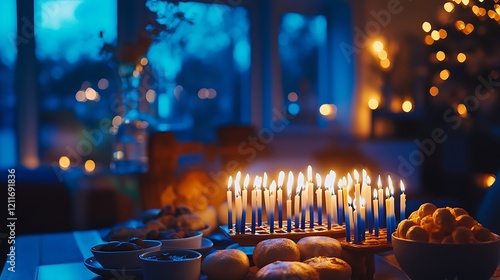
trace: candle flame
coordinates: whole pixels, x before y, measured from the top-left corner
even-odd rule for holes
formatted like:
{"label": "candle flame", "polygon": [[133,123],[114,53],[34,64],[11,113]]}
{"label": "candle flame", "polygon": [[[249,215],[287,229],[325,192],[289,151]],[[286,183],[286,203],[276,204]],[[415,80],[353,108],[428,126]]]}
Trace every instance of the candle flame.
{"label": "candle flame", "polygon": [[405,192],[405,188],[404,184],[402,180],[400,180],[400,189],[403,194]]}
{"label": "candle flame", "polygon": [[333,188],[334,188],[334,186],[336,178],[336,172],[332,170],[330,170],[330,173],[331,181],[330,181]]}
{"label": "candle flame", "polygon": [[[322,184],[322,179],[320,174],[316,173],[316,176],[317,188],[320,189]],[[325,188],[326,186],[326,179],[325,181]]]}
{"label": "candle flame", "polygon": [[241,178],[241,173],[242,172],[238,171],[234,182],[235,184],[235,186],[239,186]]}
{"label": "candle flame", "polygon": [[239,197],[241,192],[241,189],[238,183],[237,185],[236,183],[235,188],[235,196],[238,197]]}
{"label": "candle flame", "polygon": [[367,173],[365,169],[362,169],[362,175],[363,181],[365,181],[367,177]]}
{"label": "candle flame", "polygon": [[385,192],[386,193],[386,197],[389,197],[390,196],[389,189],[387,186]]}
{"label": "candle flame", "polygon": [[292,189],[294,180],[294,176],[291,170],[288,175],[287,186],[287,193],[289,198],[291,197]]}
{"label": "candle flame", "polygon": [[347,185],[349,189],[350,187],[353,183],[353,180],[350,174],[351,173],[348,173],[347,180]]}
{"label": "candle flame", "polygon": [[244,181],[244,187],[246,190],[250,181],[250,179],[249,174],[246,174]]}
{"label": "candle flame", "polygon": [[284,181],[285,175],[286,174],[282,171],[279,172],[278,183],[278,187],[281,189],[282,186]]}
{"label": "candle flame", "polygon": [[366,176],[366,181],[367,185],[371,185],[371,180],[370,176]]}
{"label": "candle flame", "polygon": [[229,176],[227,188],[228,192],[229,190],[230,192],[231,188],[233,181],[232,176]]}
{"label": "candle flame", "polygon": [[378,177],[377,185],[380,190],[382,188],[382,184],[380,174]]}
{"label": "candle flame", "polygon": [[259,192],[261,189],[262,181],[262,177],[258,176],[256,176],[255,181],[256,187]]}
{"label": "candle flame", "polygon": [[263,188],[267,188],[267,181],[268,177],[266,172],[264,172],[262,183]]}
{"label": "candle flame", "polygon": [[338,184],[337,185],[340,191],[341,188],[342,190],[343,181],[340,177],[338,180]]}
{"label": "candle flame", "polygon": [[347,201],[348,199],[348,203],[351,207],[353,203],[353,202],[350,196],[348,194]]}
{"label": "candle flame", "polygon": [[378,192],[375,188],[373,191],[373,196],[376,201],[378,198]]}
{"label": "candle flame", "polygon": [[312,168],[310,164],[307,169],[307,180],[308,182],[312,182]]}
{"label": "candle flame", "polygon": [[355,169],[353,173],[356,184],[359,183],[359,174],[357,170]]}
{"label": "candle flame", "polygon": [[388,180],[389,190],[391,194],[391,197],[394,193],[394,190],[392,180],[389,174],[388,176]]}
{"label": "candle flame", "polygon": [[299,174],[297,180],[297,187],[300,187],[302,190],[302,188],[304,184],[304,176],[302,172],[299,172]]}
{"label": "candle flame", "polygon": [[276,183],[274,179],[271,183],[270,188],[270,195],[274,195],[274,194],[276,191]]}
{"label": "candle flame", "polygon": [[345,188],[347,187],[347,181],[345,175],[342,179],[342,187]]}

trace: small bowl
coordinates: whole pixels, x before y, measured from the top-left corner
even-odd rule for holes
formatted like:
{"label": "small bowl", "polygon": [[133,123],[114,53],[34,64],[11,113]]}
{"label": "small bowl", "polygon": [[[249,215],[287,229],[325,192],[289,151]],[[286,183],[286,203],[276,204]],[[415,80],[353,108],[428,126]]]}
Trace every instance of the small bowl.
{"label": "small bowl", "polygon": [[403,271],[413,280],[426,279],[424,280],[439,279],[472,279],[476,280],[485,279],[490,279],[494,273],[500,260],[500,239],[497,234],[494,241],[466,244],[447,244],[419,242],[396,237],[394,233],[392,236],[392,243],[395,256]]}
{"label": "small bowl", "polygon": [[192,232],[188,232],[184,238],[163,239],[159,241],[163,242],[162,243],[161,250],[171,249],[172,248],[189,249],[193,249],[200,248],[202,244],[202,237],[203,233],[200,231],[194,231]]}
{"label": "small bowl", "polygon": [[124,268],[129,269],[139,269],[143,266],[138,256],[147,252],[160,250],[161,246],[161,242],[156,240],[144,240],[145,245],[146,244],[145,248],[137,250],[123,251],[100,251],[100,248],[106,244],[100,244],[92,247],[91,251],[95,258],[104,268],[111,269],[120,269]]}
{"label": "small bowl", "polygon": [[[139,257],[142,263],[143,275],[144,280],[170,279],[199,280],[201,273],[201,254],[197,251],[181,249],[168,249],[166,250],[158,251],[141,254]],[[168,256],[173,256],[173,258],[169,258]],[[168,257],[164,257],[167,253]]]}

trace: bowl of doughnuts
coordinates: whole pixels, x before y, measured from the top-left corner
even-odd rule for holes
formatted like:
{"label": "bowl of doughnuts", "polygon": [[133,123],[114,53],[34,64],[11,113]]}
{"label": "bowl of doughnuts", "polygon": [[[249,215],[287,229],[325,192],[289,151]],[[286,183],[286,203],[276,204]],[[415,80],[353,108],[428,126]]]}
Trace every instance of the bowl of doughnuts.
{"label": "bowl of doughnuts", "polygon": [[96,245],[91,248],[91,252],[95,258],[104,268],[111,269],[119,269],[123,268],[132,269],[140,269],[142,266],[139,256],[140,255],[147,252],[160,250],[162,242],[154,240],[144,240],[137,238],[131,238],[130,240],[121,242],[115,241]]}
{"label": "bowl of doughnuts", "polygon": [[400,222],[392,237],[393,248],[396,259],[404,272],[412,279],[490,279],[500,262],[500,237],[481,225],[462,208],[443,207],[439,208],[431,203],[424,203],[406,219]]}

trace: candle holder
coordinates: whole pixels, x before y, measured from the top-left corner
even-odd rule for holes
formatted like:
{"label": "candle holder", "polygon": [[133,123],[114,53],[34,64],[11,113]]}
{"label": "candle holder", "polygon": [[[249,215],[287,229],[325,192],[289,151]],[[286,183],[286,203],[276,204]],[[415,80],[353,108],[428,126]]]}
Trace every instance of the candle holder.
{"label": "candle holder", "polygon": [[[306,236],[329,236],[338,239],[345,238],[345,226],[341,225],[332,225],[331,229],[328,229],[326,225],[320,225],[316,223],[313,224],[313,228],[306,227],[305,229],[297,228],[293,228],[288,233],[286,227],[282,228],[278,228],[278,222],[274,221],[274,232],[270,233],[270,225],[264,221],[262,226],[255,226],[255,231],[252,235],[251,224],[247,222],[245,232],[242,234],[241,232],[234,229],[228,229],[228,225],[223,225],[219,227],[228,238],[242,246],[256,246],[260,241],[273,238],[286,238],[297,241]],[[282,224],[286,224],[285,220]]]}
{"label": "candle holder", "polygon": [[379,230],[379,236],[376,236],[367,232],[365,240],[358,244],[352,242],[348,242],[344,239],[340,241],[343,249],[343,259],[347,261],[351,265],[353,273],[352,274],[352,279],[367,280],[374,279],[375,267],[375,254],[393,250],[392,249],[392,243],[387,240],[387,228],[383,228]]}

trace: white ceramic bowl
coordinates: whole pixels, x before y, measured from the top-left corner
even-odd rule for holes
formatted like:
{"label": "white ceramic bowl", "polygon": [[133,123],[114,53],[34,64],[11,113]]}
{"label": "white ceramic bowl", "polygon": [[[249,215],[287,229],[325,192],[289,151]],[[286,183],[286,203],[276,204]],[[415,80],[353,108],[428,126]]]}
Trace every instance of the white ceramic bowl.
{"label": "white ceramic bowl", "polygon": [[178,249],[168,249],[166,250],[158,251],[141,254],[139,257],[142,261],[143,275],[144,280],[172,279],[193,280],[199,280],[201,273],[201,253],[192,250]]}
{"label": "white ceramic bowl", "polygon": [[421,242],[404,239],[397,237],[393,233],[392,238],[392,243],[395,256],[399,264],[403,270],[412,280],[453,279],[469,279],[474,280],[489,279],[494,273],[500,261],[500,239],[497,235],[495,241],[467,244],[446,244]]}
{"label": "white ceramic bowl", "polygon": [[166,239],[160,240],[162,243],[161,250],[172,249],[172,248],[187,249],[193,249],[200,248],[202,244],[202,236],[204,234],[200,231],[196,231],[194,232],[188,232],[184,238],[180,238]]}
{"label": "white ceramic bowl", "polygon": [[142,267],[141,260],[140,262],[139,255],[147,252],[160,250],[161,246],[161,242],[156,240],[144,240],[145,248],[137,250],[121,251],[101,251],[100,248],[109,243],[100,244],[92,247],[91,251],[95,258],[104,268],[111,269],[120,269],[124,268],[129,269],[138,269]]}

